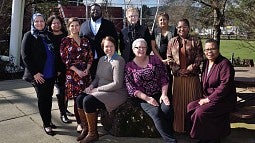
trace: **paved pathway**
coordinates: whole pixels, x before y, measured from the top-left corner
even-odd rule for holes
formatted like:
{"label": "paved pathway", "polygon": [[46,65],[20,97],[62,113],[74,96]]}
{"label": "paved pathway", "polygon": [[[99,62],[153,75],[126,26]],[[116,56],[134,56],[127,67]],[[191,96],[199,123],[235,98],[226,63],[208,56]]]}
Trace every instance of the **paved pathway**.
{"label": "paved pathway", "polygon": [[242,87],[249,86],[255,88],[255,67],[235,67],[235,80],[237,84],[238,87]]}
{"label": "paved pathway", "polygon": [[[76,123],[68,124],[64,124],[60,121],[59,116],[59,112],[57,106],[56,96],[53,97],[52,121],[59,127],[55,130],[57,131],[57,135],[53,136],[49,136],[45,134],[42,128],[42,123],[38,111],[37,105],[37,101],[34,90],[29,83],[25,82],[22,80],[6,80],[4,81],[0,81],[0,143],[14,143],[18,142],[23,143],[75,143],[76,136],[79,135],[75,132],[76,128]],[[221,143],[255,143],[255,120],[254,120],[231,124],[232,128],[232,132],[231,135],[224,139]],[[123,137],[114,137],[110,135],[105,132],[99,127],[100,131],[103,136],[95,143],[159,143],[163,143],[162,139],[158,138],[145,138]],[[187,136],[177,135],[178,143],[194,143],[197,141],[191,139]],[[248,89],[242,89],[237,90],[244,93],[249,92],[253,93],[255,92]],[[72,111],[73,102],[69,102],[69,110]]]}

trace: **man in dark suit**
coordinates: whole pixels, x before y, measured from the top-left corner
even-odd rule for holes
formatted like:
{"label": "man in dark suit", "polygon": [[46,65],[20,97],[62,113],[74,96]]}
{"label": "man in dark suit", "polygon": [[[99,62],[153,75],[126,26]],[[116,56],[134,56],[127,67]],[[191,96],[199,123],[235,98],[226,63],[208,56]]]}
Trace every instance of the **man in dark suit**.
{"label": "man in dark suit", "polygon": [[[117,42],[118,40],[118,35],[116,29],[114,25],[111,21],[107,20],[102,17],[102,12],[101,7],[99,4],[95,3],[91,5],[90,13],[91,19],[86,21],[81,25],[80,34],[81,37],[85,37],[89,39],[91,45],[94,58],[92,65],[92,66],[90,69],[92,80],[95,78],[98,61],[100,57],[105,55],[104,52],[101,47],[101,40],[107,36],[112,36]],[[116,51],[118,51],[118,48],[116,48]]]}

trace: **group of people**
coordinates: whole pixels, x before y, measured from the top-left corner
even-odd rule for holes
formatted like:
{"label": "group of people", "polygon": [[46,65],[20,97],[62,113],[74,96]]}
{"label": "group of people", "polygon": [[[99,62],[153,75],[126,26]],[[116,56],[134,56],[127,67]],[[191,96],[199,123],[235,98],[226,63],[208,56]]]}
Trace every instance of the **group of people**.
{"label": "group of people", "polygon": [[[77,132],[80,132],[77,141],[88,143],[99,139],[97,128],[97,113],[99,109],[107,110],[109,113],[125,102],[129,95],[137,100],[142,109],[150,116],[154,123],[156,128],[166,143],[177,143],[173,133],[189,133],[192,138],[198,139],[200,143],[219,143],[221,138],[230,133],[229,114],[234,107],[236,100],[234,81],[234,69],[230,62],[220,54],[217,41],[210,39],[205,42],[204,51],[200,39],[189,34],[190,26],[188,19],[179,20],[176,27],[169,25],[169,15],[165,12],[158,14],[158,26],[151,34],[147,26],[138,24],[139,12],[136,8],[127,8],[126,15],[129,25],[122,29],[118,35],[113,23],[103,18],[101,6],[95,3],[91,5],[90,14],[91,18],[81,24],[78,18],[73,17],[68,19],[66,28],[62,18],[55,15],[48,18],[47,24],[44,16],[39,13],[33,15],[31,21],[31,30],[24,34],[21,49],[21,53],[25,68],[23,79],[32,83],[37,95],[39,112],[43,122],[43,129],[49,135],[55,135],[53,129],[57,127],[51,122],[51,113],[53,89],[55,84],[58,90],[57,95],[61,121],[65,123],[71,123],[67,116],[67,100],[74,99],[74,114],[77,124]],[[199,67],[203,62],[202,73]],[[206,59],[202,58],[205,54]]]}

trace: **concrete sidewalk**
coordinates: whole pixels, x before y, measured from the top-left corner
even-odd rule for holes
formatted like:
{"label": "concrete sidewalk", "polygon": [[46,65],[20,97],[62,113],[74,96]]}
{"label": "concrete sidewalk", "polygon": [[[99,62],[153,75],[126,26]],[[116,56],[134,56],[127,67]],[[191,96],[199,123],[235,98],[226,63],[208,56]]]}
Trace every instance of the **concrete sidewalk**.
{"label": "concrete sidewalk", "polygon": [[[36,95],[33,87],[28,83],[22,80],[18,79],[19,80],[10,80],[0,81],[0,143],[14,143],[18,142],[23,143],[76,143],[76,137],[79,135],[76,132],[76,123],[74,122],[71,124],[64,124],[60,121],[59,114],[59,109],[58,111],[56,96],[53,96],[53,100],[52,121],[57,125],[56,134],[55,136],[48,136],[43,130],[42,126],[42,122],[38,112]],[[231,124],[232,128],[232,132],[231,135],[224,139],[221,143],[255,143],[255,120],[253,120],[240,123],[235,123]],[[96,143],[159,143],[163,143],[163,140],[159,138],[146,138],[124,137],[115,137],[110,135],[105,132],[99,124],[99,130],[102,136],[100,138]],[[184,135],[176,135],[178,143],[193,143],[198,142]],[[238,89],[238,91],[243,92],[248,92],[255,93],[255,92],[248,89]],[[69,103],[69,111],[73,111],[73,103],[71,100]]]}

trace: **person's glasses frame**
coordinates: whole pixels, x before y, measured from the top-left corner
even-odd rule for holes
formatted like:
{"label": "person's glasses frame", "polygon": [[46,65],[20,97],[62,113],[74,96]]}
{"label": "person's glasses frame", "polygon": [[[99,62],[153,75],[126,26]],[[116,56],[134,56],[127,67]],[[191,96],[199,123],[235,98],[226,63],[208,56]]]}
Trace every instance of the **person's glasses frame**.
{"label": "person's glasses frame", "polygon": [[127,17],[132,18],[138,18],[138,15],[130,15]]}
{"label": "person's glasses frame", "polygon": [[134,47],[134,48],[140,50],[144,50],[148,48],[146,47]]}
{"label": "person's glasses frame", "polygon": [[207,52],[212,51],[213,52],[217,50],[217,48],[212,48],[208,49],[204,49],[204,52]]}
{"label": "person's glasses frame", "polygon": [[180,26],[176,27],[176,29],[188,29],[190,27],[186,26]]}

